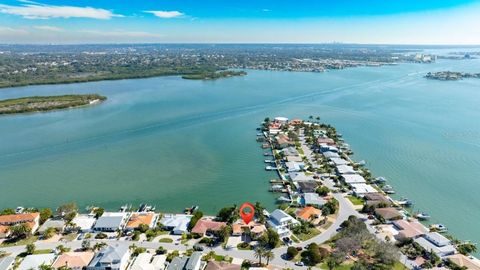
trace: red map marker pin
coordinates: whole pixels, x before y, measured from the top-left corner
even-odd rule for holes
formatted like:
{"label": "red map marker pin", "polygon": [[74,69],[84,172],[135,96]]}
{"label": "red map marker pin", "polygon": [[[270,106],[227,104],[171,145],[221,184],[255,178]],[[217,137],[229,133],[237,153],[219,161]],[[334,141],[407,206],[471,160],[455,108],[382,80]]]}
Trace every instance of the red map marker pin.
{"label": "red map marker pin", "polygon": [[241,205],[240,210],[239,208],[240,215],[243,221],[248,225],[252,220],[254,216],[254,205],[248,202],[245,202],[245,203]]}

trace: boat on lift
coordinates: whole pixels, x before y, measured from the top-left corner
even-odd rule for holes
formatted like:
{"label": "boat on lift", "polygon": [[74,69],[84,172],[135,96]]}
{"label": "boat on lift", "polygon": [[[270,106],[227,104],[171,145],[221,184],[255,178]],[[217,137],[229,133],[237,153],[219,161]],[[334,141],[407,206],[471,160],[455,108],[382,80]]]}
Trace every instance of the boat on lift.
{"label": "boat on lift", "polygon": [[429,231],[436,232],[447,232],[448,230],[446,226],[442,224],[433,224],[431,225],[430,225],[429,229],[431,230]]}
{"label": "boat on lift", "polygon": [[412,206],[414,203],[413,201],[407,198],[403,198],[395,202],[398,204],[398,205],[408,207]]}
{"label": "boat on lift", "polygon": [[430,215],[429,214],[422,212],[418,212],[420,213],[415,214],[414,217],[420,220],[426,220],[430,219]]}

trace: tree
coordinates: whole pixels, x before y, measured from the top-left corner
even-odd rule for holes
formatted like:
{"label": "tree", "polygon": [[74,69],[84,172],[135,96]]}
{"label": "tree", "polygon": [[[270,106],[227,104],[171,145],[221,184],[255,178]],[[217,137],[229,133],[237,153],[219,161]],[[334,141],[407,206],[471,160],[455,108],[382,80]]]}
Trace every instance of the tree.
{"label": "tree", "polygon": [[47,220],[52,217],[53,213],[51,209],[49,208],[44,208],[40,210],[40,224],[42,224]]}
{"label": "tree", "polygon": [[54,267],[51,266],[46,264],[43,264],[39,266],[38,269],[41,270],[55,270]]}
{"label": "tree", "polygon": [[326,263],[329,270],[333,270],[336,267],[340,265],[340,263],[338,262],[336,258],[332,257],[328,257]]}
{"label": "tree", "polygon": [[78,211],[78,208],[76,204],[77,203],[71,202],[59,206],[56,211],[57,215],[63,218],[67,221],[67,223],[71,222],[76,215]]}
{"label": "tree", "polygon": [[266,250],[264,253],[264,257],[265,257],[267,261],[266,262],[267,266],[268,265],[271,259],[272,261],[275,257],[274,253],[270,250]]}
{"label": "tree", "polygon": [[63,254],[63,253],[71,251],[69,250],[71,249],[62,245],[60,245],[56,247],[56,251],[57,250],[59,254]]}
{"label": "tree", "polygon": [[43,237],[43,239],[48,239],[52,237],[56,234],[56,229],[51,227],[48,228],[44,231],[42,235]]}
{"label": "tree", "polygon": [[106,246],[107,246],[107,244],[103,242],[97,242],[99,243],[95,243],[95,245],[93,247],[93,251],[97,251],[100,250]]}
{"label": "tree", "polygon": [[31,233],[31,229],[26,223],[22,223],[10,227],[9,229],[13,238],[24,238],[30,235]]}
{"label": "tree", "polygon": [[287,249],[287,253],[286,253],[288,258],[291,259],[293,259],[296,255],[297,257],[298,251],[295,247],[291,246],[290,245]]}
{"label": "tree", "polygon": [[36,246],[32,243],[30,243],[26,245],[26,253],[29,255],[33,254],[35,252],[36,248]]}
{"label": "tree", "polygon": [[203,217],[203,212],[199,211],[195,211],[188,225],[188,230],[194,229],[193,228],[196,224],[198,221],[199,220]]}
{"label": "tree", "polygon": [[316,191],[319,196],[327,196],[330,191],[328,187],[324,186],[321,186],[317,188]]}
{"label": "tree", "polygon": [[280,238],[277,232],[271,228],[269,228],[266,234],[268,238],[268,242],[267,243],[269,247],[274,248],[277,246],[280,241]]}
{"label": "tree", "polygon": [[259,259],[259,264],[261,265],[262,258],[264,255],[265,251],[266,251],[264,247],[260,246],[256,248],[255,247],[254,253],[254,257],[257,259]]}
{"label": "tree", "polygon": [[475,253],[477,250],[477,248],[475,244],[471,243],[464,243],[457,246],[457,248],[458,252],[464,255],[469,255],[467,254]]}
{"label": "tree", "polygon": [[238,218],[238,214],[236,212],[236,205],[231,206],[233,207],[225,207],[221,209],[217,215],[217,220],[223,222],[232,223]]}
{"label": "tree", "polygon": [[166,251],[164,247],[160,246],[156,249],[155,253],[158,255],[161,255],[166,253]]}
{"label": "tree", "polygon": [[95,214],[95,218],[97,218],[97,219],[102,216],[105,210],[103,209],[105,208],[97,207],[95,209],[94,207],[93,213]]}
{"label": "tree", "polygon": [[15,210],[10,208],[7,208],[3,209],[0,213],[0,215],[11,215],[15,214]]}
{"label": "tree", "polygon": [[264,214],[264,209],[265,209],[261,204],[260,202],[256,202],[254,208],[255,212],[255,216],[258,220],[259,223],[265,223],[266,219],[265,215]]}
{"label": "tree", "polygon": [[90,240],[86,239],[85,238],[82,242],[81,246],[82,248],[82,250],[86,251],[91,249],[91,244]]}
{"label": "tree", "polygon": [[145,233],[148,229],[149,231],[149,225],[145,224],[141,224],[135,229],[138,231],[142,233]]}
{"label": "tree", "polygon": [[220,241],[225,242],[227,238],[231,235],[232,231],[232,230],[231,226],[227,225],[228,226],[224,226],[218,231],[218,235],[220,239]]}
{"label": "tree", "polygon": [[101,232],[99,233],[95,236],[95,239],[105,239],[109,236],[106,234]]}

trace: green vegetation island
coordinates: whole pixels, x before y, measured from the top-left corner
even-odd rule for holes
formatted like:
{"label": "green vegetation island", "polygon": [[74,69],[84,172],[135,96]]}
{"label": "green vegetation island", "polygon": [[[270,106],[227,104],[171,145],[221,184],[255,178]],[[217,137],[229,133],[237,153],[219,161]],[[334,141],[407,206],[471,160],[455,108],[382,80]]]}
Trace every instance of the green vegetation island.
{"label": "green vegetation island", "polygon": [[50,96],[37,96],[17,98],[15,99],[0,100],[0,115],[5,114],[29,113],[32,112],[43,112],[62,109],[79,107],[82,106],[95,104],[103,101],[107,99],[107,97],[96,94],[83,94],[79,95],[72,95]]}
{"label": "green vegetation island", "polygon": [[447,81],[448,80],[460,80],[466,78],[480,78],[480,73],[467,73],[461,72],[445,71],[442,71],[438,72],[433,72],[435,73],[430,72],[425,75],[425,78],[430,79]]}
{"label": "green vegetation island", "polygon": [[247,73],[243,71],[221,71],[217,72],[207,72],[196,74],[183,75],[182,77],[183,79],[196,80],[214,80],[222,78],[226,78],[236,76],[245,76]]}

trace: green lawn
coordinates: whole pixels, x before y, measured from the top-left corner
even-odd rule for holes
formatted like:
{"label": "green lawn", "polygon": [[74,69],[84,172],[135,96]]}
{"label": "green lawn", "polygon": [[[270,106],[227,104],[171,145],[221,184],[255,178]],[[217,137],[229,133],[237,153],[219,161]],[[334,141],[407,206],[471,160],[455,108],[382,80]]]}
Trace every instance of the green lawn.
{"label": "green lawn", "polygon": [[71,241],[75,240],[77,238],[78,234],[75,233],[72,233],[62,236],[61,240],[62,238],[62,240]]}
{"label": "green lawn", "polygon": [[304,241],[305,241],[312,238],[317,235],[321,233],[320,232],[318,229],[314,228],[310,228],[308,233],[296,234],[295,235],[299,240]]}
{"label": "green lawn", "polygon": [[355,205],[362,205],[364,204],[364,200],[360,198],[353,196],[349,195],[351,196],[346,197]]}
{"label": "green lawn", "polygon": [[[335,267],[334,270],[350,270],[352,266],[352,264],[342,264],[342,265]],[[320,268],[323,269],[328,269],[328,267],[326,263],[322,263],[321,265],[320,263]]]}
{"label": "green lawn", "polygon": [[159,239],[159,242],[162,243],[172,243],[173,241],[173,239],[169,238],[163,238]]}
{"label": "green lawn", "polygon": [[40,250],[36,250],[32,253],[35,254],[47,254],[52,253],[52,250],[50,249],[38,249]]}
{"label": "green lawn", "polygon": [[26,238],[15,242],[3,242],[0,246],[1,247],[14,246],[18,246],[25,245],[33,243],[38,240],[38,236],[31,236]]}
{"label": "green lawn", "polygon": [[408,268],[400,262],[396,262],[394,266],[393,270],[407,270]]}

